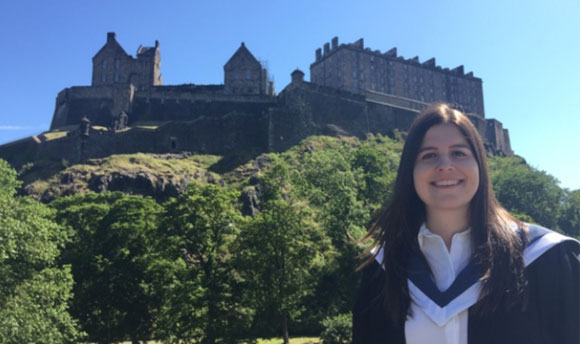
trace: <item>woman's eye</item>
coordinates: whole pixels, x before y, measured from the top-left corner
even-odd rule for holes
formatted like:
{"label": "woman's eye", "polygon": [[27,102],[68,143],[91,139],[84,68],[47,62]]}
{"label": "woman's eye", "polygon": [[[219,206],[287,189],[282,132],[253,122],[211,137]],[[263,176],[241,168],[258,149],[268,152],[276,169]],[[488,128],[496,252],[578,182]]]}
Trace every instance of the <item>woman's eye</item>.
{"label": "woman's eye", "polygon": [[436,154],[431,152],[432,153],[426,153],[421,156],[422,161],[423,160],[426,160],[431,159],[436,157]]}
{"label": "woman's eye", "polygon": [[464,157],[468,155],[465,152],[461,151],[455,151],[451,153],[453,154],[452,155],[456,157]]}

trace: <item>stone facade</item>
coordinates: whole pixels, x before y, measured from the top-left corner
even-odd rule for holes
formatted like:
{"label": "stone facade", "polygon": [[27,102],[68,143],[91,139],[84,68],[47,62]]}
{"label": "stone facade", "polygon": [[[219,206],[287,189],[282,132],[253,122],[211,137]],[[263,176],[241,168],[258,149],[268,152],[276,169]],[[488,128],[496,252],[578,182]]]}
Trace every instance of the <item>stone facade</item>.
{"label": "stone facade", "polygon": [[159,42],[155,41],[155,47],[146,47],[140,46],[137,51],[137,59],[126,53],[126,52],[116,40],[116,36],[114,32],[108,32],[106,44],[101,48],[93,58],[92,86],[132,85],[139,89],[146,89],[152,86],[162,85],[162,79],[160,70],[161,66],[161,60]]}
{"label": "stone facade", "polygon": [[480,78],[474,77],[472,72],[465,73],[462,65],[450,70],[436,65],[435,58],[420,62],[418,57],[407,59],[397,55],[397,48],[393,48],[384,53],[364,47],[363,38],[351,44],[338,44],[338,37],[333,37],[331,44],[326,43],[322,49],[317,49],[315,53],[315,62],[310,65],[311,81],[318,84],[342,89],[356,93],[364,93],[369,90],[428,103],[440,101],[460,105],[465,112],[477,114],[484,117],[484,112],[482,82]]}
{"label": "stone facade", "polygon": [[227,62],[224,67],[224,82],[226,94],[246,94],[251,95],[255,94],[266,95],[274,95],[274,86],[268,75],[268,71],[251,53],[242,42],[240,47]]}

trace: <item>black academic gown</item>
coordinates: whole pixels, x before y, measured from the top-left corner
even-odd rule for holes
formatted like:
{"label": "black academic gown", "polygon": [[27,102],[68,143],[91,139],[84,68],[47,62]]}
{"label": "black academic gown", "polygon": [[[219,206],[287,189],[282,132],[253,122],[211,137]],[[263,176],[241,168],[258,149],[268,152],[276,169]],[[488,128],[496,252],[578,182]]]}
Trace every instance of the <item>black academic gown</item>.
{"label": "black academic gown", "polygon": [[[524,253],[526,265],[525,274],[527,281],[528,304],[524,310],[499,311],[483,316],[471,312],[473,305],[468,308],[468,344],[500,344],[504,343],[547,344],[580,344],[580,244],[576,241],[535,225],[530,225],[529,232],[530,244]],[[384,285],[384,271],[376,261],[364,268],[361,286],[353,314],[353,344],[405,344],[404,327],[394,327],[382,308],[381,292]],[[421,289],[444,307],[449,301],[432,291],[428,282],[422,283],[419,277],[414,282]],[[456,281],[457,285],[455,289],[468,289],[470,282]],[[469,274],[461,272],[457,279],[469,279]]]}

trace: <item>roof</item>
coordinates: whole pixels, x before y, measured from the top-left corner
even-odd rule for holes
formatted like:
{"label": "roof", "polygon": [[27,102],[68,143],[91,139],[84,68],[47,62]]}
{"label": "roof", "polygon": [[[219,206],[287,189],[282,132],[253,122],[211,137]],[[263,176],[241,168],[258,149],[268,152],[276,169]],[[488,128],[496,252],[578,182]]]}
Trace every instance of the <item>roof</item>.
{"label": "roof", "polygon": [[114,51],[118,54],[120,54],[119,53],[128,57],[130,57],[130,55],[125,52],[125,51],[120,44],[116,41],[114,33],[108,33],[107,40],[107,41],[104,45],[93,57],[93,59],[95,58],[105,50],[110,49]]}
{"label": "roof", "polygon": [[226,63],[224,66],[225,67],[227,66],[234,61],[245,56],[246,57],[251,61],[252,61],[261,66],[260,62],[258,61],[246,47],[243,41],[238,49]]}
{"label": "roof", "polygon": [[155,54],[155,47],[147,47],[139,46],[137,53],[138,56],[153,55]]}

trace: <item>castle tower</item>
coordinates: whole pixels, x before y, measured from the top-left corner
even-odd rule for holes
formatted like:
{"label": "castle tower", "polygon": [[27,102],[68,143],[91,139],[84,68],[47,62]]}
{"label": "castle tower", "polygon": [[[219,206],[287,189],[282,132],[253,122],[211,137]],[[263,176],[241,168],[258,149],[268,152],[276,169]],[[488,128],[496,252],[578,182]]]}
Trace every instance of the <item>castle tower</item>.
{"label": "castle tower", "polygon": [[273,82],[269,79],[267,69],[263,67],[261,63],[255,58],[242,42],[240,47],[228,61],[224,66],[224,77],[225,91],[230,94],[240,94],[249,95],[253,94],[268,95],[273,95]]}
{"label": "castle tower", "polygon": [[116,40],[116,36],[114,32],[109,32],[107,35],[107,40],[105,44],[97,53],[93,58],[93,63],[92,86],[113,85],[125,85],[132,84],[139,89],[147,88],[151,86],[162,85],[162,80],[160,71],[161,61],[159,43],[157,40],[154,47],[146,47],[140,46],[137,51],[137,57],[136,59],[129,55]]}
{"label": "castle tower", "polygon": [[161,62],[159,43],[156,39],[154,47],[146,47],[140,46],[137,51],[137,58],[134,65],[134,78],[130,81],[140,89],[142,89],[152,85],[155,86],[162,85],[162,79],[160,71]]}

